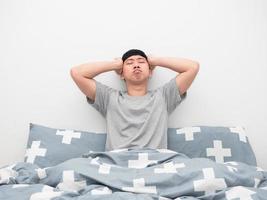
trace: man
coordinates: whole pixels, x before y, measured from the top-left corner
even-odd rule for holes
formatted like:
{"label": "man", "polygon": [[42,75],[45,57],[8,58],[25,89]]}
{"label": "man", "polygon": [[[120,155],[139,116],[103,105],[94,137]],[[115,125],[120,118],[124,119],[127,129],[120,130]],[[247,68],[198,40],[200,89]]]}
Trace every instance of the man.
{"label": "man", "polygon": [[[111,150],[123,148],[145,147],[156,148],[167,148],[167,143],[168,115],[172,113],[175,108],[182,102],[186,95],[188,89],[195,78],[199,70],[199,64],[193,60],[169,57],[157,57],[147,56],[143,51],[136,49],[132,49],[123,54],[122,58],[118,58],[113,61],[92,62],[84,64],[71,68],[71,75],[73,79],[82,92],[86,95],[87,102],[102,114],[106,118],[107,126],[107,131],[106,150]],[[148,82],[153,70],[157,66],[165,67],[180,73],[168,82],[155,90],[148,90]],[[116,71],[125,82],[127,91],[116,90],[93,79],[96,75],[112,70]]]}

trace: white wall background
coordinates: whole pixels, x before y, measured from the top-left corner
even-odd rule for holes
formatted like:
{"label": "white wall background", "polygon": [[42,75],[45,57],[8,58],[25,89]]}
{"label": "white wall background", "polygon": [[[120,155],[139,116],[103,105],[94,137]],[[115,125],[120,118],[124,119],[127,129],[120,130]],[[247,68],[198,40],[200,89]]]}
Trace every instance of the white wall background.
{"label": "white wall background", "polygon": [[[267,170],[267,141],[266,137],[267,131],[267,57],[267,0],[204,0],[200,1],[194,0],[179,1],[175,0],[141,0],[129,1],[125,0],[109,1],[100,0],[94,1],[42,0],[0,0],[0,139],[0,166],[22,160],[25,152],[28,135],[29,122],[36,123],[56,128],[66,128],[100,132],[105,131],[105,119],[92,107],[87,104],[84,96],[79,90],[70,77],[69,71],[72,66],[90,61],[110,60],[121,55],[130,48],[140,48],[148,54],[189,58],[199,61],[201,67],[197,77],[188,91],[188,98],[170,115],[169,126],[174,127],[201,125],[217,125],[224,126],[241,125],[245,127],[252,146],[256,154],[259,166]],[[160,86],[176,74],[172,71],[158,67],[155,71],[149,86],[153,88]],[[117,89],[123,88],[122,83],[114,72],[106,72],[96,77],[96,79]]]}

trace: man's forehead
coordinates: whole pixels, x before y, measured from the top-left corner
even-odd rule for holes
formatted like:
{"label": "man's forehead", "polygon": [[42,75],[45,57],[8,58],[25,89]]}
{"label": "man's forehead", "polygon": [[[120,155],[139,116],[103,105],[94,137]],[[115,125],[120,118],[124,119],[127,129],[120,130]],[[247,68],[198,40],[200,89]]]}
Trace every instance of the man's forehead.
{"label": "man's forehead", "polygon": [[127,60],[126,58],[126,61],[131,60],[138,60],[145,59],[145,58],[139,55],[132,55],[134,56],[130,56]]}

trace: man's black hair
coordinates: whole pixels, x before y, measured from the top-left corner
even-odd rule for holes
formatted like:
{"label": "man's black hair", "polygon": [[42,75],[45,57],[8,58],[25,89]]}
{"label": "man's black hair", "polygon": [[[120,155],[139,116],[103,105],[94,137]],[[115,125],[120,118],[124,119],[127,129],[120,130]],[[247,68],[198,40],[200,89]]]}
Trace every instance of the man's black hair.
{"label": "man's black hair", "polygon": [[146,55],[142,50],[136,49],[131,49],[129,50],[123,54],[122,58],[123,62],[128,58],[134,55],[139,55],[143,57],[147,60],[147,56]]}

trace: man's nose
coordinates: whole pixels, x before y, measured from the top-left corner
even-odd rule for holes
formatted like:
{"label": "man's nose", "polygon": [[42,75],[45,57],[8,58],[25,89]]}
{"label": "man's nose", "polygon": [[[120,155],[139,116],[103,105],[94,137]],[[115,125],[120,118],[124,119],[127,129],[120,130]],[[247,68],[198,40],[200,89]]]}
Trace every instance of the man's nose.
{"label": "man's nose", "polygon": [[134,66],[134,70],[136,68],[140,68],[138,64],[135,64]]}

